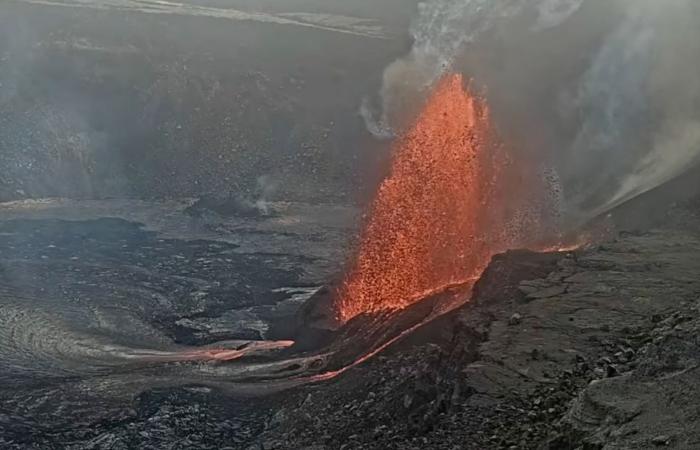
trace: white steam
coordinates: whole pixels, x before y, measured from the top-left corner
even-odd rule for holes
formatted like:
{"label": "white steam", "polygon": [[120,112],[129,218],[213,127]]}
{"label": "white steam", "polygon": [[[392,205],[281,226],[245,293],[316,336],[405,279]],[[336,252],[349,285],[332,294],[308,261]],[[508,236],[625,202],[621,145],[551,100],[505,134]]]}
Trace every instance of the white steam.
{"label": "white steam", "polygon": [[532,30],[542,30],[559,25],[579,8],[583,0],[537,0],[526,2],[519,0],[428,0],[418,5],[419,13],[411,28],[414,44],[409,54],[391,64],[385,69],[380,95],[380,108],[373,110],[368,99],[363,102],[360,113],[365,120],[368,130],[381,139],[395,135],[394,130],[400,128],[404,119],[401,115],[414,110],[414,103],[442,76],[451,69],[456,59],[465,47],[498,24],[528,11],[535,13],[535,21],[532,26]]}
{"label": "white steam", "polygon": [[627,0],[623,2],[626,13],[624,19],[604,42],[581,81],[577,97],[577,106],[584,112],[578,133],[569,149],[567,172],[574,188],[569,199],[570,207],[582,216],[602,213],[677,176],[696,162],[700,151],[700,82],[695,75],[700,67],[700,19],[696,2],[689,0],[671,0],[662,2],[649,0]]}
{"label": "white steam", "polygon": [[506,115],[496,125],[520,128],[511,132],[520,140],[527,140],[527,131],[532,133],[530,145],[548,148],[528,149],[528,155],[541,158],[535,163],[556,168],[561,182],[563,211],[571,221],[587,220],[677,176],[697,162],[700,155],[700,45],[700,2],[689,0],[427,0],[421,4],[411,32],[415,42],[409,54],[387,66],[377,102],[364,101],[361,111],[369,130],[378,137],[389,137],[406,125],[436,81],[448,71],[459,70],[459,60],[475,48],[479,50],[469,55],[498,112]]}

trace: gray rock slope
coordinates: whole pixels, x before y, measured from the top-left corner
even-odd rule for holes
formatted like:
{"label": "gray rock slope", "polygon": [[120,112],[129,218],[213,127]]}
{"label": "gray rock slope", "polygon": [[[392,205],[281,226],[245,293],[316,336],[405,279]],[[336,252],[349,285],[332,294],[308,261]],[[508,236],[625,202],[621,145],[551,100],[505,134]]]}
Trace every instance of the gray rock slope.
{"label": "gray rock slope", "polygon": [[[294,393],[268,423],[260,443],[263,448],[298,448],[581,449],[700,448],[698,330],[700,326],[700,257],[700,237],[691,226],[670,226],[642,233],[625,233],[602,246],[568,255],[540,255],[517,251],[496,257],[476,287],[473,301],[455,313],[428,326],[409,341],[335,381]],[[684,212],[685,225],[695,217]]]}

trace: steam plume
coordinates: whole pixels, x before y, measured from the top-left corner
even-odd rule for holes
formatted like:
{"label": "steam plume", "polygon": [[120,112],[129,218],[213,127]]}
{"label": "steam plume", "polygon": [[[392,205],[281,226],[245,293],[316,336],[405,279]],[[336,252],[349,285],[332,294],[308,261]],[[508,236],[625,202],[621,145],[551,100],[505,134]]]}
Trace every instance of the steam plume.
{"label": "steam plume", "polygon": [[700,4],[691,0],[542,0],[530,2],[502,0],[427,0],[419,5],[419,13],[412,28],[414,43],[410,53],[386,68],[380,93],[373,110],[370,100],[365,101],[361,111],[370,131],[381,137],[392,136],[414,116],[428,91],[447,70],[464,72],[484,88],[502,132],[532,162],[556,171],[561,184],[563,215],[573,223],[583,222],[675,177],[697,162],[700,152],[700,79],[696,75],[700,68]]}
{"label": "steam plume", "polygon": [[695,162],[700,152],[700,81],[689,73],[697,73],[700,66],[700,19],[698,5],[688,0],[665,1],[624,1],[625,16],[617,28],[611,32],[593,59],[578,88],[576,105],[583,113],[578,131],[568,151],[568,173],[574,187],[570,200],[571,205],[584,213],[599,214],[678,175]]}
{"label": "steam plume", "polygon": [[414,102],[429,91],[436,81],[452,68],[455,61],[466,45],[475,41],[500,22],[513,18],[527,10],[537,12],[536,20],[532,25],[533,29],[540,30],[556,26],[577,10],[583,0],[539,0],[535,2],[527,2],[508,0],[429,0],[419,4],[419,14],[411,28],[414,44],[409,54],[388,66],[384,72],[381,92],[381,112],[373,114],[367,99],[363,103],[360,114],[365,118],[369,130],[379,137],[393,136],[394,130],[403,126],[401,114],[415,109]]}

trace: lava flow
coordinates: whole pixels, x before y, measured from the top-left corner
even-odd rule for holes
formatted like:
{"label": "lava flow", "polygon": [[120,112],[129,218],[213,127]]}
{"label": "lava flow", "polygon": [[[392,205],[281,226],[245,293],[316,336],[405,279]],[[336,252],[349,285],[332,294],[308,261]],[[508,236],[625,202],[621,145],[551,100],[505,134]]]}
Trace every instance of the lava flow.
{"label": "lava flow", "polygon": [[538,188],[534,177],[522,175],[529,171],[516,164],[495,135],[486,102],[464,87],[461,75],[450,75],[440,82],[413,125],[395,144],[389,175],[381,184],[368,213],[355,259],[337,294],[336,307],[341,322],[345,322],[359,314],[389,309],[403,308],[444,286],[463,283],[478,277],[494,254],[524,243],[523,235],[534,236],[542,222],[527,201]]}

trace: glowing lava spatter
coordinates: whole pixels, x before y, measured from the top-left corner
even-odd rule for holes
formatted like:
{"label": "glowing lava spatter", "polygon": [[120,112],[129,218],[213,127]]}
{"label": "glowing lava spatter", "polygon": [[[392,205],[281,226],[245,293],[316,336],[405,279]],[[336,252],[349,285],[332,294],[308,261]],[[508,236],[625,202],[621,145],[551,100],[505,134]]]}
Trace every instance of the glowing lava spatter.
{"label": "glowing lava spatter", "polygon": [[414,124],[395,144],[390,172],[381,185],[369,210],[354,261],[337,294],[336,304],[340,322],[344,322],[359,314],[393,308],[403,308],[442,286],[460,283],[478,277],[494,254],[508,249],[519,241],[518,226],[513,227],[514,221],[522,228],[531,228],[527,214],[522,214],[522,199],[530,196],[528,182],[513,182],[513,163],[493,132],[486,103],[463,86],[463,78],[453,74],[440,82]]}

